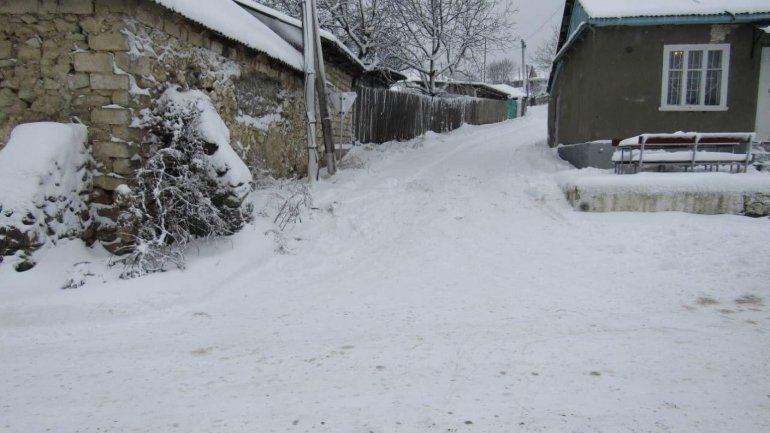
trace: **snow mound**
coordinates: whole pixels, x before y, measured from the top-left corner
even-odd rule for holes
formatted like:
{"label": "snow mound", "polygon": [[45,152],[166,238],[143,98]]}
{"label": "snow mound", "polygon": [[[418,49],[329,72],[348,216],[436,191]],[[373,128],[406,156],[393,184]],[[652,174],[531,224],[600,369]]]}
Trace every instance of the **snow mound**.
{"label": "snow mound", "polygon": [[182,110],[194,108],[200,112],[200,122],[198,126],[199,133],[205,141],[216,145],[217,149],[209,158],[214,171],[210,173],[212,178],[217,179],[222,186],[232,190],[237,197],[242,200],[251,190],[252,175],[249,169],[233,149],[230,144],[230,132],[226,124],[219,115],[208,96],[200,90],[190,90],[181,92],[175,88],[169,88],[164,92],[159,101],[163,105]]}
{"label": "snow mound", "polygon": [[49,236],[53,239],[78,236],[84,223],[80,214],[87,211],[86,200],[90,178],[88,170],[89,153],[85,145],[87,138],[87,129],[84,125],[43,122],[19,125],[13,130],[9,141],[0,153],[0,256],[13,254],[20,249],[27,251],[44,243]]}

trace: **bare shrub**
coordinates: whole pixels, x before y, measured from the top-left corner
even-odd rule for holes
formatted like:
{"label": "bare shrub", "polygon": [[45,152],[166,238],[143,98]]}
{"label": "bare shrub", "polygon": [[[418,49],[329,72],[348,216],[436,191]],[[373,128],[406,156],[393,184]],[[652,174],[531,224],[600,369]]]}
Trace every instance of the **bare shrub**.
{"label": "bare shrub", "polygon": [[279,207],[274,222],[283,231],[288,225],[292,225],[301,222],[301,218],[304,211],[312,207],[312,196],[307,184],[299,182],[290,182],[287,187],[286,190],[279,195],[279,199],[282,199],[282,203]]}
{"label": "bare shrub", "polygon": [[181,269],[185,268],[185,250],[193,241],[231,235],[252,219],[252,206],[243,204],[245,197],[243,185],[234,186],[222,181],[228,169],[213,164],[211,156],[220,150],[218,145],[207,140],[200,127],[203,110],[198,103],[178,103],[165,101],[159,104],[148,120],[150,134],[144,148],[149,156],[134,177],[134,188],[119,188],[117,200],[123,209],[118,222],[121,233],[133,241],[123,250],[128,254],[114,261],[125,265],[121,278],[131,278],[166,270],[171,265]]}

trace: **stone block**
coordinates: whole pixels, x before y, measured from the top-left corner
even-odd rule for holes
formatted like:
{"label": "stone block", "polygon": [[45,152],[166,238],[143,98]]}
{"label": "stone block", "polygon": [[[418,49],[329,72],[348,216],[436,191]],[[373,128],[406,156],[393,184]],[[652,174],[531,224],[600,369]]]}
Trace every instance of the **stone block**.
{"label": "stone block", "polygon": [[128,91],[114,91],[112,97],[112,103],[117,105],[126,106],[130,105],[130,96]]}
{"label": "stone block", "polygon": [[25,45],[19,47],[17,56],[19,60],[24,61],[39,61],[42,55],[41,48],[37,47],[32,47]]}
{"label": "stone block", "polygon": [[44,43],[42,54],[42,59],[47,60],[53,60],[65,55],[69,56],[70,51],[68,47],[64,45],[58,40],[49,40]]}
{"label": "stone block", "polygon": [[35,48],[39,48],[42,47],[42,42],[40,38],[36,36],[28,39],[24,42],[24,45]]}
{"label": "stone block", "polygon": [[143,140],[143,130],[139,128],[134,128],[123,126],[111,126],[111,136],[116,139],[121,140],[128,142],[139,142]]}
{"label": "stone block", "polygon": [[130,111],[128,109],[118,108],[94,108],[91,113],[91,122],[96,123],[110,125],[127,125],[130,123],[131,119]]}
{"label": "stone block", "polygon": [[74,62],[74,69],[78,72],[114,72],[114,64],[112,55],[108,53],[81,52],[73,54]]}
{"label": "stone block", "polygon": [[47,90],[58,90],[61,88],[61,84],[56,80],[50,79],[45,79],[44,82],[44,88]]}
{"label": "stone block", "polygon": [[86,36],[82,34],[78,33],[73,33],[65,35],[65,40],[75,41],[72,48],[76,50],[87,50],[87,44],[83,42],[86,41]]}
{"label": "stone block", "polygon": [[5,40],[1,40],[3,41],[0,41],[0,59],[7,59],[12,58],[13,54],[13,44],[9,41]]}
{"label": "stone block", "polygon": [[80,20],[79,24],[85,34],[97,34],[103,32],[107,30],[108,25],[105,20],[105,17],[99,16],[90,16]]}
{"label": "stone block", "polygon": [[181,32],[182,26],[177,22],[171,19],[165,19],[164,22],[164,31],[169,35],[177,38],[181,38]]}
{"label": "stone block", "polygon": [[114,142],[108,141],[106,142],[94,142],[92,148],[93,153],[95,158],[100,161],[105,161],[111,158],[129,158],[132,156],[128,144],[120,142]]}
{"label": "stone block", "polygon": [[115,159],[113,162],[113,172],[117,174],[124,175],[129,175],[133,172],[133,168],[130,159]]}
{"label": "stone block", "polygon": [[62,100],[60,97],[51,95],[46,95],[35,100],[32,104],[30,108],[31,111],[44,114],[48,116],[53,116],[57,114],[61,111],[62,107]]}
{"label": "stone block", "polygon": [[[31,86],[23,86],[19,89],[18,94],[18,98],[24,101],[31,103],[35,101],[38,97],[44,90],[40,84],[36,84]],[[41,111],[39,108],[33,111]]]}
{"label": "stone block", "polygon": [[146,25],[157,29],[162,30],[164,22],[162,15],[158,14],[157,11],[145,5],[142,5],[136,9],[136,18],[142,23]]}
{"label": "stone block", "polygon": [[89,14],[93,14],[94,10],[94,0],[59,0],[58,13],[81,14],[87,15]]}
{"label": "stone block", "polygon": [[58,0],[42,0],[41,3],[40,11],[43,13],[48,14],[54,14],[58,12]]}
{"label": "stone block", "polygon": [[88,75],[80,73],[78,74],[67,75],[67,85],[70,90],[75,90],[85,88],[90,85],[90,80]]}
{"label": "stone block", "polygon": [[120,33],[106,33],[108,34],[90,35],[88,38],[89,47],[93,50],[102,51],[129,51],[129,45],[126,36]]}
{"label": "stone block", "polygon": [[8,107],[13,106],[16,102],[18,98],[16,93],[12,90],[7,88],[2,88],[4,89],[0,89],[0,107]]}
{"label": "stone block", "polygon": [[187,39],[190,44],[201,47],[203,46],[204,38],[203,34],[190,31],[187,36]]}
{"label": "stone block", "polygon": [[129,90],[130,86],[129,76],[124,75],[92,73],[90,76],[90,85],[93,90]]}
{"label": "stone block", "polygon": [[[93,142],[111,142],[111,136],[109,132],[109,127],[104,125],[100,125],[92,124],[89,128],[89,138],[93,144]],[[89,111],[87,116],[90,122],[91,115]]]}
{"label": "stone block", "polygon": [[57,31],[65,33],[78,33],[80,26],[76,23],[71,23],[64,20],[60,18],[55,18],[53,22],[55,27]]}
{"label": "stone block", "polygon": [[121,70],[136,75],[143,76],[152,75],[150,59],[146,57],[141,57],[135,58],[125,53],[115,53],[115,63]]}
{"label": "stone block", "polygon": [[95,5],[95,9],[97,13],[114,13],[131,14],[136,7],[136,0],[96,0]]}
{"label": "stone block", "polygon": [[210,50],[219,55],[222,55],[224,50],[224,46],[221,42],[214,40],[211,41]]}
{"label": "stone block", "polygon": [[110,176],[95,176],[93,180],[94,187],[100,188],[107,191],[112,191],[116,190],[118,186],[126,183],[126,180],[122,178],[118,178]]}
{"label": "stone block", "polygon": [[43,75],[49,78],[59,78],[59,76],[66,75],[72,72],[72,66],[69,61],[69,59],[65,59],[67,60],[61,61],[61,60],[55,64],[46,66],[44,69],[41,65],[41,71]]}
{"label": "stone block", "polygon": [[0,0],[0,13],[11,14],[22,14],[33,13],[37,12],[40,5],[39,1],[35,0]]}

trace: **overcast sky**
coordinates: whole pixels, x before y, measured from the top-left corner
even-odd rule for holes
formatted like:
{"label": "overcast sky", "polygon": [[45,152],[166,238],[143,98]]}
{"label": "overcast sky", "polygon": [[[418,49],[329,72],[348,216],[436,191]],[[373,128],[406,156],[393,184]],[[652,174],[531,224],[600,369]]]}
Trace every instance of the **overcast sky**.
{"label": "overcast sky", "polygon": [[[546,40],[551,37],[554,28],[560,24],[562,17],[565,0],[509,0],[518,11],[514,16],[516,26],[513,32],[514,36],[524,38],[527,43],[528,49],[534,49],[540,45]],[[517,40],[515,52],[497,52],[489,56],[494,59],[507,58],[514,57],[519,64],[521,58],[520,45]]]}

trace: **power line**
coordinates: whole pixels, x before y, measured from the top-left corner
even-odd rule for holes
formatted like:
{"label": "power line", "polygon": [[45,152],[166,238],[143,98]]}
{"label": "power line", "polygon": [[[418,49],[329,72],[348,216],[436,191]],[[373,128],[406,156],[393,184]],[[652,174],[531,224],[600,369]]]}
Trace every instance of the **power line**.
{"label": "power line", "polygon": [[563,11],[563,5],[559,5],[555,11],[533,32],[524,40],[529,40],[541,30],[558,12]]}

